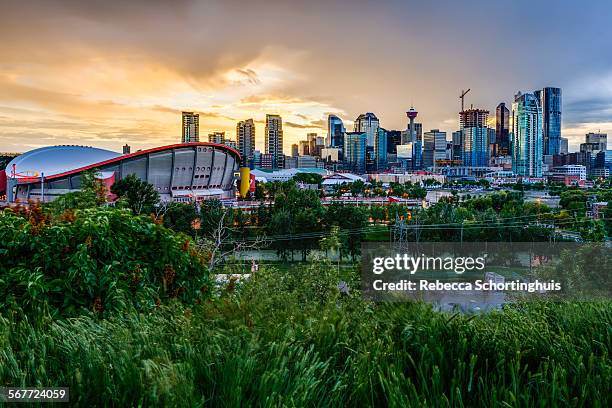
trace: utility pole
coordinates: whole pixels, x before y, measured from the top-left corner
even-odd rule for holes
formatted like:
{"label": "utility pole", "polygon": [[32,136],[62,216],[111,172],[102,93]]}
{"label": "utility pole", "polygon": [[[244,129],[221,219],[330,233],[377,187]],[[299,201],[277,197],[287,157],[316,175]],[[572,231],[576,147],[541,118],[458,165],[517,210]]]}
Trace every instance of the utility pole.
{"label": "utility pole", "polygon": [[469,91],[470,93],[471,88],[465,91],[462,90],[461,94],[459,98],[460,100],[461,98],[461,112],[465,111],[464,110],[464,100],[465,96]]}
{"label": "utility pole", "polygon": [[44,172],[41,172],[41,201],[44,205]]}

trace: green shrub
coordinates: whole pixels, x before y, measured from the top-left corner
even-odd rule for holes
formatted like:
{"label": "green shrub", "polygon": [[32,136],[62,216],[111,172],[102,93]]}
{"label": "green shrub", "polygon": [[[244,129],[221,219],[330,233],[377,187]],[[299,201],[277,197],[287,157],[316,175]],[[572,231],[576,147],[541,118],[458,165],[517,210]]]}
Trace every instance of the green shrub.
{"label": "green shrub", "polygon": [[101,320],[89,316],[51,321],[40,326],[28,321],[0,317],[0,384],[17,386],[70,386],[73,405],[84,406],[342,406],[581,406],[608,407],[610,402],[609,385],[612,380],[612,366],[609,356],[611,342],[612,306],[609,302],[597,304],[532,303],[515,305],[498,312],[474,316],[434,312],[427,304],[413,303],[377,305],[363,301],[357,292],[341,296],[334,287],[338,277],[331,266],[323,264],[296,271],[261,270],[246,285],[228,290],[220,297],[189,308],[177,303],[145,313],[131,312]]}
{"label": "green shrub", "polygon": [[145,311],[173,297],[190,304],[199,299],[208,284],[208,274],[203,263],[187,237],[175,234],[145,216],[135,217],[125,210],[95,208],[80,210],[67,210],[59,219],[53,220],[36,206],[20,215],[8,210],[0,213],[0,313],[17,307],[27,313],[46,311],[52,315],[75,316],[88,309],[105,316],[132,306]]}

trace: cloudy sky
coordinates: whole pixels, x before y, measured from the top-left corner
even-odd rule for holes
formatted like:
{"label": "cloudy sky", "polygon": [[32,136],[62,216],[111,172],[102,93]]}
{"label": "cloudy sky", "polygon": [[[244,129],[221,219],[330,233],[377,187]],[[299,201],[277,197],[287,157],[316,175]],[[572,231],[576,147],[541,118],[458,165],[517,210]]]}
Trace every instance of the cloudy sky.
{"label": "cloudy sky", "polygon": [[234,139],[236,121],[253,117],[258,122],[257,146],[263,149],[263,121],[267,112],[283,115],[285,134],[285,152],[308,132],[324,133],[326,115],[333,111],[350,124],[360,112],[375,111],[385,129],[405,129],[405,110],[414,104],[425,129],[438,128],[450,132],[457,129],[460,89],[472,88],[465,103],[493,111],[499,102],[510,102],[517,91],[529,91],[546,86],[563,87],[563,135],[570,138],[570,148],[576,148],[587,131],[607,131],[612,137],[612,5],[607,1],[471,1],[318,1],[103,0],[0,0],[0,151],[20,151],[51,144],[83,144],[119,150],[125,142],[137,149],[180,141],[180,110],[200,111],[200,135],[205,139],[209,131],[224,130]]}

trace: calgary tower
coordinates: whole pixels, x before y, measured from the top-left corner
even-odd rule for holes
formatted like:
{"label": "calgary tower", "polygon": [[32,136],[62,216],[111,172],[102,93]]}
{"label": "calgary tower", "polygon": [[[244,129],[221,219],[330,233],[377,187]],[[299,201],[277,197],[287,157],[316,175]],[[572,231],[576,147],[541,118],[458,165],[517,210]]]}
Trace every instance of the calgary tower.
{"label": "calgary tower", "polygon": [[413,108],[415,107],[411,107],[406,113],[407,116],[409,120],[409,128],[408,126],[409,134],[409,142],[416,142],[416,136],[414,126],[414,120],[417,116],[418,112]]}

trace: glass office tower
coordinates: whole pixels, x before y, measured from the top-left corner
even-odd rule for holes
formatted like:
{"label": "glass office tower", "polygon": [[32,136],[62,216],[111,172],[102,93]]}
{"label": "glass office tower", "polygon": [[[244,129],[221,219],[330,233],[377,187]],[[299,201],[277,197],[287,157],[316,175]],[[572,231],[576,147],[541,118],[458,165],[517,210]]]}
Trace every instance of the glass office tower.
{"label": "glass office tower", "polygon": [[460,123],[462,135],[461,158],[464,166],[472,167],[477,166],[488,166],[488,160],[489,146],[487,122],[489,111],[481,109],[470,109],[460,112]]}
{"label": "glass office tower", "polygon": [[542,111],[542,124],[543,146],[543,155],[554,155],[559,154],[560,150],[561,126],[561,107],[562,101],[560,88],[546,87],[541,90],[535,91],[535,96],[539,99],[539,103]]}
{"label": "glass office tower", "polygon": [[328,117],[328,132],[326,142],[326,147],[337,147],[342,148],[344,143],[344,137],[345,129],[342,121],[337,115],[329,114]]}
{"label": "glass office tower", "polygon": [[365,132],[346,132],[344,140],[344,156],[345,164],[348,170],[358,174],[364,174],[366,169],[366,157],[367,135]]}
{"label": "glass office tower", "polygon": [[505,156],[509,154],[510,150],[509,125],[509,119],[510,113],[509,109],[505,105],[505,103],[500,103],[496,109],[496,127],[495,131],[496,137],[496,153],[501,156]]}
{"label": "glass office tower", "polygon": [[519,176],[532,177],[542,177],[543,150],[542,121],[542,111],[539,100],[535,94],[519,94],[516,96],[515,101],[512,105],[512,137],[511,142],[513,172]]}

